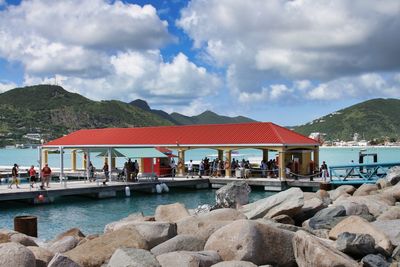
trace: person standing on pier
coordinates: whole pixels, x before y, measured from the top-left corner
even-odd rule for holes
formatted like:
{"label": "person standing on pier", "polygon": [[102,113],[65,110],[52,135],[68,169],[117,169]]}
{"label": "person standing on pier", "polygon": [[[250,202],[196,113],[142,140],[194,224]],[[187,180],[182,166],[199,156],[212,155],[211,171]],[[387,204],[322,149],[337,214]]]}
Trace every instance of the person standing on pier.
{"label": "person standing on pier", "polygon": [[35,171],[33,164],[30,169],[29,168],[28,172],[30,179],[30,184],[31,188],[34,188],[34,185],[36,185],[36,169]]}
{"label": "person standing on pier", "polygon": [[193,178],[194,168],[192,160],[190,160],[190,162],[188,164],[188,172],[187,177],[188,179],[190,175],[192,179]]}
{"label": "person standing on pier", "polygon": [[322,177],[324,182],[326,182],[326,178],[329,177],[328,171],[328,167],[325,161],[323,161],[323,162],[320,169],[321,173],[321,177]]}
{"label": "person standing on pier", "polygon": [[44,166],[41,171],[42,175],[41,174],[42,179],[41,190],[42,188],[43,190],[46,183],[46,187],[49,188],[49,184],[52,172],[51,168],[47,165],[49,164],[45,164],[45,168]]}
{"label": "person standing on pier", "polygon": [[9,189],[11,189],[13,184],[15,184],[17,189],[21,188],[17,185],[19,184],[18,177],[18,165],[16,164],[15,163],[12,169],[12,180],[9,186]]}

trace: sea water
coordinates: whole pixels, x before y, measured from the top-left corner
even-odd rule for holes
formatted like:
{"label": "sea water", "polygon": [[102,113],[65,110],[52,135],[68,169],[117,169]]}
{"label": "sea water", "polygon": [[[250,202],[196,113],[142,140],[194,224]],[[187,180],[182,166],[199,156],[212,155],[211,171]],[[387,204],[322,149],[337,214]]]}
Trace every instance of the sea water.
{"label": "sea water", "polygon": [[[214,204],[215,190],[173,190],[163,195],[134,193],[128,198],[121,196],[115,198],[99,200],[81,197],[64,197],[56,200],[53,204],[36,206],[15,202],[6,202],[0,203],[0,228],[13,229],[13,217],[21,215],[33,215],[38,217],[38,228],[39,238],[46,240],[54,238],[58,234],[73,227],[78,227],[86,234],[101,233],[107,223],[118,220],[132,213],[141,211],[146,215],[154,214],[155,209],[158,205],[179,202],[184,203],[187,208],[195,208],[200,204]],[[0,149],[0,166],[10,166],[15,163],[23,166],[38,165],[38,153],[36,149]],[[351,160],[358,163],[359,148],[352,147],[340,148],[335,147],[331,148],[321,147],[320,152],[320,161],[326,161],[329,166],[351,163]],[[369,147],[362,153],[378,153],[378,162],[400,162],[400,147]],[[186,152],[186,159],[200,160],[206,156],[210,158],[215,157],[216,151],[207,149],[195,149]],[[243,149],[231,156],[239,159],[258,158],[262,156],[260,150],[248,149]],[[249,194],[252,201],[269,196],[272,193],[261,191],[254,191]],[[49,166],[59,167],[59,154],[49,154]],[[103,159],[92,153],[91,158],[96,167],[101,167]],[[66,154],[65,159],[65,166],[69,166],[70,158]],[[121,167],[125,159],[121,158],[116,163]],[[276,153],[271,151],[268,156],[275,159]],[[372,162],[372,158],[366,158],[366,163]],[[78,154],[78,162],[82,156]]]}

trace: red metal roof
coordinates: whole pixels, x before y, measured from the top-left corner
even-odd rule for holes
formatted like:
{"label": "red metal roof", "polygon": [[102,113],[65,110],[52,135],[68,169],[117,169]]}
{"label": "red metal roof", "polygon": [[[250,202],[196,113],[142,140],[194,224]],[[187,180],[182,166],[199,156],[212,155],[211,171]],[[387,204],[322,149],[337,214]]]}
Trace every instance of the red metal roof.
{"label": "red metal roof", "polygon": [[319,145],[318,142],[288,129],[269,122],[256,122],[255,123],[223,124],[197,125],[128,128],[83,129],[72,133],[44,144],[44,147],[49,146],[178,146],[176,145],[185,146],[250,145]]}

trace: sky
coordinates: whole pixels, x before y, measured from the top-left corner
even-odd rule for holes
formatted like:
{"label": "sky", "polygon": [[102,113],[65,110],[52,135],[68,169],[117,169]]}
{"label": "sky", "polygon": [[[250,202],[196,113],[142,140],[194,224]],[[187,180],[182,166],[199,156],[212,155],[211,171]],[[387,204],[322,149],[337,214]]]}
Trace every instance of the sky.
{"label": "sky", "polygon": [[243,115],[259,121],[270,121],[287,126],[299,125],[348,106],[373,98],[400,98],[400,0],[394,0],[251,0],[140,0],[134,1],[82,0],[0,0],[0,93],[18,87],[45,83],[61,85],[69,91],[79,93],[93,100],[115,99],[127,102],[140,98],[146,100],[152,108],[193,116],[208,110],[229,116]]}

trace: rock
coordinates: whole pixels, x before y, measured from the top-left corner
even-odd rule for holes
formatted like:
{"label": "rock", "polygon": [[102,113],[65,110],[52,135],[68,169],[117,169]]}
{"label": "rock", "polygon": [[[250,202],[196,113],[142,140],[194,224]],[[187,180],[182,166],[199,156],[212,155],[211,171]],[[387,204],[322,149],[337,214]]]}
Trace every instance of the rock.
{"label": "rock", "polygon": [[281,214],[283,215],[279,215],[272,218],[272,220],[276,221],[276,222],[284,224],[294,225],[295,223],[293,219],[287,215]]}
{"label": "rock", "polygon": [[[238,220],[221,228],[212,234],[207,241],[205,246],[205,250],[216,250],[224,261],[237,260],[250,261],[255,264],[259,265],[264,264],[270,264],[280,266],[294,266],[295,262],[291,243],[294,233],[286,230],[279,229],[270,225],[248,220]],[[280,246],[275,246],[278,239]]]}
{"label": "rock", "polygon": [[246,215],[248,219],[254,219],[266,217],[267,218],[271,218],[278,215],[285,214],[292,217],[299,212],[304,204],[304,199],[303,192],[298,188],[293,187],[287,190],[281,192],[277,194],[271,196],[243,206],[240,211]]}
{"label": "rock", "polygon": [[117,248],[125,247],[132,248],[149,249],[148,243],[144,237],[135,229],[124,228],[122,229],[116,230],[98,237],[94,239],[90,240],[79,246],[78,246],[64,254],[74,261],[83,266],[99,266],[101,265],[110,258]]}
{"label": "rock", "polygon": [[76,247],[79,242],[79,240],[73,236],[65,236],[63,237],[57,241],[56,241],[49,246],[48,249],[55,254],[56,253],[63,253],[68,251]]}
{"label": "rock", "polygon": [[149,248],[152,248],[156,246],[177,235],[177,225],[173,223],[155,222],[133,222],[128,226],[123,228],[129,229],[133,229],[139,232],[142,237],[144,237],[148,244]]}
{"label": "rock", "polygon": [[16,233],[11,235],[10,238],[10,242],[14,242],[19,243],[25,246],[38,246],[32,237],[26,235],[21,233],[16,232]]}
{"label": "rock", "polygon": [[342,232],[338,237],[336,241],[336,248],[340,251],[352,256],[354,258],[360,258],[366,255],[371,254],[376,252],[375,247],[375,240],[371,235],[367,234],[355,234],[347,232]]}
{"label": "rock", "polygon": [[55,238],[53,242],[60,240],[67,236],[70,236],[74,237],[80,241],[81,239],[85,238],[85,235],[81,232],[79,228],[72,228],[60,234]]}
{"label": "rock", "polygon": [[216,264],[212,265],[212,267],[256,267],[258,266],[250,262],[246,261],[224,261]]}
{"label": "rock", "polygon": [[44,248],[35,246],[28,246],[27,248],[34,254],[36,261],[36,267],[46,267],[52,259],[54,257],[54,253]]}
{"label": "rock", "polygon": [[346,212],[344,206],[333,206],[321,210],[314,215],[309,221],[308,224],[310,228],[314,230],[319,229],[330,229],[332,228],[338,223],[345,218]]}
{"label": "rock", "polygon": [[329,194],[326,190],[321,189],[319,190],[315,193],[316,198],[317,197],[318,198],[327,206],[332,203],[332,201]]}
{"label": "rock", "polygon": [[12,242],[7,242],[9,243],[4,243],[0,244],[0,266],[9,267],[36,267],[36,260],[34,254],[27,248],[21,244]]}
{"label": "rock", "polygon": [[383,220],[372,222],[371,224],[382,232],[386,234],[386,235],[391,241],[393,245],[398,246],[400,245],[400,219],[395,219],[397,220],[389,220],[381,221]]}
{"label": "rock", "polygon": [[144,218],[143,213],[139,212],[141,213],[134,213],[129,215],[129,216],[122,219],[118,221],[107,224],[104,229],[104,233],[107,233],[121,228],[127,224],[132,221],[144,221]]}
{"label": "rock", "polygon": [[197,252],[185,251],[179,251],[177,252],[172,252],[164,254],[157,256],[157,259],[161,266],[164,267],[190,266],[208,267],[213,265],[221,261],[221,258],[216,251],[201,251]]}
{"label": "rock", "polygon": [[356,190],[357,189],[353,186],[349,185],[342,185],[340,186],[334,190],[329,191],[330,198],[333,202],[334,201],[338,198],[343,195],[352,195]]}
{"label": "rock", "polygon": [[394,250],[391,257],[395,260],[398,261],[400,261],[400,246],[397,246]]}
{"label": "rock", "polygon": [[383,189],[380,195],[382,195],[382,197],[388,199],[386,200],[391,201],[389,205],[395,205],[396,200],[397,201],[400,201],[400,183],[397,183],[396,185]]}
{"label": "rock", "polygon": [[395,205],[392,203],[385,198],[379,195],[369,195],[367,196],[353,196],[349,197],[345,200],[334,201],[334,206],[343,205],[341,206],[346,205],[351,202],[353,203],[362,204],[367,206],[369,211],[372,215],[376,217],[378,216],[389,208],[389,206]]}
{"label": "rock", "polygon": [[249,194],[251,190],[250,186],[244,181],[237,181],[228,184],[222,187],[216,191],[216,206],[219,208],[237,208],[249,203]]}
{"label": "rock", "polygon": [[353,194],[353,196],[363,196],[367,195],[376,194],[379,187],[375,184],[362,184]]}
{"label": "rock", "polygon": [[330,231],[329,236],[332,239],[336,240],[340,234],[346,232],[358,234],[370,234],[375,240],[376,246],[390,255],[393,249],[392,243],[385,233],[375,226],[364,219],[358,216],[350,216],[339,223]]}
{"label": "rock", "polygon": [[391,207],[390,207],[376,218],[376,220],[393,220],[400,219],[400,206],[393,206]]}
{"label": "rock", "polygon": [[380,255],[370,254],[361,259],[361,263],[362,263],[364,267],[389,267],[390,265],[383,256]]}
{"label": "rock", "polygon": [[129,248],[118,248],[113,254],[107,266],[108,267],[144,267],[142,266],[151,267],[159,267],[161,266],[157,260],[154,255],[152,255],[149,251],[141,249]]}
{"label": "rock", "polygon": [[322,200],[316,197],[312,198],[304,201],[304,204],[299,213],[293,218],[296,223],[296,225],[301,225],[302,222],[312,217],[319,211],[327,207],[328,206],[324,204]]}
{"label": "rock", "polygon": [[193,210],[189,210],[189,214],[192,215],[197,215],[210,212],[212,209],[214,207],[208,204],[201,204],[203,205],[198,205],[198,207],[197,208]]}
{"label": "rock", "polygon": [[49,263],[48,267],[81,267],[81,266],[66,256],[62,254],[57,253]]}
{"label": "rock", "polygon": [[318,237],[321,238],[325,239],[329,239],[329,230],[327,229],[318,229],[316,230],[312,230],[312,234],[313,234]]}
{"label": "rock", "polygon": [[368,205],[362,204],[357,203],[355,202],[348,201],[344,202],[341,202],[341,205],[345,208],[346,212],[346,215],[350,216],[351,215],[356,215],[360,216],[364,215],[368,216],[371,215],[367,206]]}
{"label": "rock", "polygon": [[339,251],[335,248],[327,244],[316,237],[304,231],[299,231],[295,233],[293,240],[293,246],[295,258],[297,263],[299,267],[329,267],[333,266],[350,267],[357,267],[359,266],[357,262],[345,254]]}
{"label": "rock", "polygon": [[188,211],[183,204],[179,203],[173,203],[175,204],[164,205],[160,205],[156,208],[155,215],[155,221],[171,222],[175,222],[183,218],[190,216],[189,212]]}
{"label": "rock", "polygon": [[178,235],[166,241],[151,249],[151,253],[152,253],[157,256],[163,254],[176,251],[201,251],[204,249],[205,241],[204,239],[197,237],[193,235]]}
{"label": "rock", "polygon": [[400,166],[393,166],[395,167],[390,168],[388,172],[387,173],[386,180],[392,185],[396,185],[400,180]]}
{"label": "rock", "polygon": [[262,218],[264,219],[260,219],[254,220],[260,223],[269,225],[280,229],[287,230],[293,232],[295,232],[299,230],[305,230],[301,227],[299,227],[294,225],[281,223],[277,222],[273,219],[268,219]]}
{"label": "rock", "polygon": [[391,185],[385,178],[381,178],[379,179],[374,183],[377,185],[379,189],[382,189],[386,188]]}
{"label": "rock", "polygon": [[200,219],[211,221],[225,221],[232,220],[245,219],[246,217],[243,213],[235,209],[229,208],[220,208],[222,209],[212,210],[211,212],[203,214],[198,215]]}
{"label": "rock", "polygon": [[90,235],[89,235],[84,238],[80,241],[79,242],[77,246],[81,245],[86,242],[95,238],[99,237],[99,234],[92,234]]}

